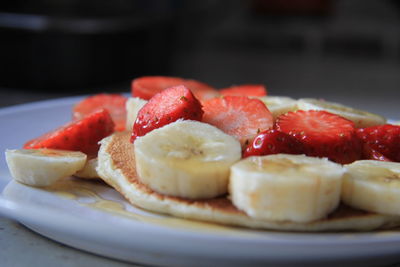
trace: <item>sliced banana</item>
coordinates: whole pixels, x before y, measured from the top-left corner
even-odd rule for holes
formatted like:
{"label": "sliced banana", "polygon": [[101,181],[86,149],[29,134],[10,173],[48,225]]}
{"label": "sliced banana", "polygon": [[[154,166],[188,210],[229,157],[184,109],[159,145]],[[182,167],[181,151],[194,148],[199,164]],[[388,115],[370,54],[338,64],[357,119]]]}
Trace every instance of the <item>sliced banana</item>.
{"label": "sliced banana", "polygon": [[263,97],[258,98],[264,102],[264,103],[272,113],[274,120],[280,115],[284,114],[290,111],[295,111],[297,108],[297,101],[294,99],[289,97],[277,96],[267,96]]}
{"label": "sliced banana", "polygon": [[387,162],[371,160],[360,160],[344,166],[347,171],[343,178],[342,197],[342,201],[346,204],[355,208],[378,213],[396,215],[400,215],[400,163],[392,162]]}
{"label": "sliced banana", "polygon": [[250,157],[240,161],[232,166],[229,187],[232,201],[235,206],[243,211],[252,218],[280,221],[308,222],[323,218],[331,212],[338,206],[340,198],[342,178],[344,171],[343,167],[324,158],[309,157],[302,155],[274,154],[276,155]]}
{"label": "sliced banana", "polygon": [[214,126],[201,122],[186,120],[180,120],[154,130],[144,136],[137,139],[134,144],[134,149],[138,176],[140,181],[148,186],[155,191],[166,195],[175,196],[192,199],[198,199],[211,198],[226,193],[229,176],[229,167],[241,158],[241,150],[240,143],[234,138],[226,134]]}
{"label": "sliced banana", "polygon": [[136,119],[137,115],[139,111],[147,102],[146,100],[136,97],[129,97],[126,103],[127,118],[126,123],[126,129],[128,130],[132,130],[133,125]]}
{"label": "sliced banana", "polygon": [[86,161],[86,163],[83,168],[74,174],[74,176],[81,178],[88,179],[94,179],[99,178],[99,176],[96,170],[96,169],[98,165],[98,158],[96,157],[97,158],[93,158]]}
{"label": "sliced banana", "polygon": [[298,108],[304,110],[324,110],[328,112],[336,114],[354,122],[354,123],[357,128],[362,128],[367,127],[384,124],[386,123],[386,119],[382,116],[365,111],[356,109],[337,103],[321,100],[309,98],[303,98],[298,100]]}
{"label": "sliced banana", "polygon": [[6,150],[5,152],[7,165],[13,178],[19,182],[34,186],[47,186],[62,178],[72,175],[82,168],[85,164],[87,155],[85,153],[50,149],[17,149],[15,150]]}

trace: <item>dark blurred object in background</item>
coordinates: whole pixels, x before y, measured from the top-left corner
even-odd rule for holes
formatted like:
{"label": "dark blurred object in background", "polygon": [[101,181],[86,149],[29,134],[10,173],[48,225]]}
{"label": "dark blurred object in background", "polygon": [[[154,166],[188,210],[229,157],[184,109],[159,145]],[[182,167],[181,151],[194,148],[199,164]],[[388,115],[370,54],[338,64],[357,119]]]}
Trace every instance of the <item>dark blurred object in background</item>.
{"label": "dark blurred object in background", "polygon": [[329,14],[332,10],[332,0],[252,0],[253,9],[257,12],[264,15],[272,15],[277,16],[292,15],[296,16],[303,15],[308,16],[317,15],[317,16]]}
{"label": "dark blurred object in background", "polygon": [[115,1],[103,0],[65,0],[61,1],[41,0],[19,0],[15,1],[1,1],[0,6],[0,57],[1,61],[0,86],[45,89],[69,90],[96,87],[119,82],[138,76],[148,74],[169,74],[172,51],[177,39],[177,28],[182,21],[196,25],[196,20],[204,18],[210,6],[210,1],[196,1],[164,0],[119,0]]}
{"label": "dark blurred object in background", "polygon": [[324,98],[372,111],[387,116],[398,117],[396,108],[400,97],[400,0],[218,0],[196,1],[174,0],[59,0],[19,0],[0,2],[0,106],[47,98],[105,91],[119,91],[128,92],[131,79],[143,75],[169,75],[196,79],[218,88],[244,83],[264,83],[271,95],[287,95],[295,98],[304,97]]}

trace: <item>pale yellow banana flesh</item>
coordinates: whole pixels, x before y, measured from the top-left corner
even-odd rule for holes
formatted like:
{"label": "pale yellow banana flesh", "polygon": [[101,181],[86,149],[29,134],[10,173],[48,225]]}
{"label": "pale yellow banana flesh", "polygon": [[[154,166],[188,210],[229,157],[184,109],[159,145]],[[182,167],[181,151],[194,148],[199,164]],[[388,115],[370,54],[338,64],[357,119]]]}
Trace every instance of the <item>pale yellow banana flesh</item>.
{"label": "pale yellow banana flesh", "polygon": [[289,97],[277,96],[266,96],[264,97],[259,97],[259,98],[267,107],[271,112],[273,116],[274,120],[280,115],[284,114],[288,112],[297,110],[297,101],[294,99]]}
{"label": "pale yellow banana flesh", "polygon": [[395,215],[400,215],[400,163],[394,162],[385,162],[370,160],[361,160],[345,166],[346,172],[343,179],[342,196],[342,201],[346,204],[355,208],[377,213]]}
{"label": "pale yellow banana flesh", "polygon": [[132,128],[136,119],[137,115],[139,111],[147,102],[147,101],[140,98],[134,97],[129,97],[126,103],[127,118],[126,123],[126,129],[128,130],[132,130]]}
{"label": "pale yellow banana flesh", "polygon": [[136,161],[136,167],[140,181],[148,186],[155,191],[166,195],[175,196],[192,199],[211,198],[226,193],[229,176],[229,169],[232,164],[241,158],[241,149],[240,144],[235,138],[224,133],[217,128],[211,125],[195,121],[184,120],[171,123],[161,128],[152,131],[144,136],[137,139],[134,144],[134,150]]}
{"label": "pale yellow banana flesh", "polygon": [[34,186],[47,186],[55,182],[59,179],[70,176],[77,172],[78,170],[82,169],[86,161],[86,153],[49,149],[17,149],[15,150],[6,150],[5,154],[8,167],[13,178],[19,182]]}
{"label": "pale yellow banana flesh", "polygon": [[276,154],[276,155],[250,157],[240,161],[231,167],[231,172],[229,188],[233,204],[251,217],[268,220],[281,221],[308,222],[323,218],[335,209],[339,205],[343,169],[341,165],[331,162],[326,159],[316,158],[299,155]]}
{"label": "pale yellow banana flesh", "polygon": [[96,169],[98,165],[98,158],[96,157],[97,158],[88,159],[85,164],[84,167],[75,173],[74,176],[81,178],[88,179],[94,179],[99,178],[99,176]]}

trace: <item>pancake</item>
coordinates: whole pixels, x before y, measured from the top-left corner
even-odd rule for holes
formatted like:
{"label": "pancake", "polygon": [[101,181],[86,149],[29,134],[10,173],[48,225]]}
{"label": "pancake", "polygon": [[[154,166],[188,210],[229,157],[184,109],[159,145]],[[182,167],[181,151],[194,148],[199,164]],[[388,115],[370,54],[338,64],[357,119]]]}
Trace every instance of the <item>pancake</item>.
{"label": "pancake", "polygon": [[176,197],[163,195],[152,190],[139,181],[136,172],[135,159],[133,145],[129,142],[130,136],[130,132],[118,132],[102,140],[100,150],[98,156],[98,164],[97,171],[101,179],[113,187],[125,197],[132,204],[146,210],[192,220],[197,220],[232,226],[269,230],[292,231],[318,232],[323,231],[368,231],[378,229],[386,229],[393,228],[400,225],[400,216],[383,215],[354,209],[342,204],[333,212],[323,219],[306,223],[301,223],[286,221],[271,221],[252,218],[236,208],[229,199],[229,196],[222,196],[217,198],[201,200],[192,200]]}

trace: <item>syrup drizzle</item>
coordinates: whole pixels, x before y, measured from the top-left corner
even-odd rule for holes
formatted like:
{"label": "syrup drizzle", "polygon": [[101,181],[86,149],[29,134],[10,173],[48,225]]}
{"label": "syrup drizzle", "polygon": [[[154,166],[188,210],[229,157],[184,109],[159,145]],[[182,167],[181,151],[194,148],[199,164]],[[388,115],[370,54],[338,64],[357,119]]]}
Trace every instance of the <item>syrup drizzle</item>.
{"label": "syrup drizzle", "polygon": [[[231,233],[235,235],[246,232],[238,228],[231,227],[204,222],[181,219],[164,215],[158,215],[150,213],[124,203],[122,199],[109,199],[113,194],[113,189],[101,182],[89,180],[89,181],[73,178],[67,178],[45,188],[47,190],[61,197],[73,200],[82,205],[112,214],[131,218],[138,221],[182,229],[222,233],[227,234]],[[107,199],[101,195],[108,195]]]}

